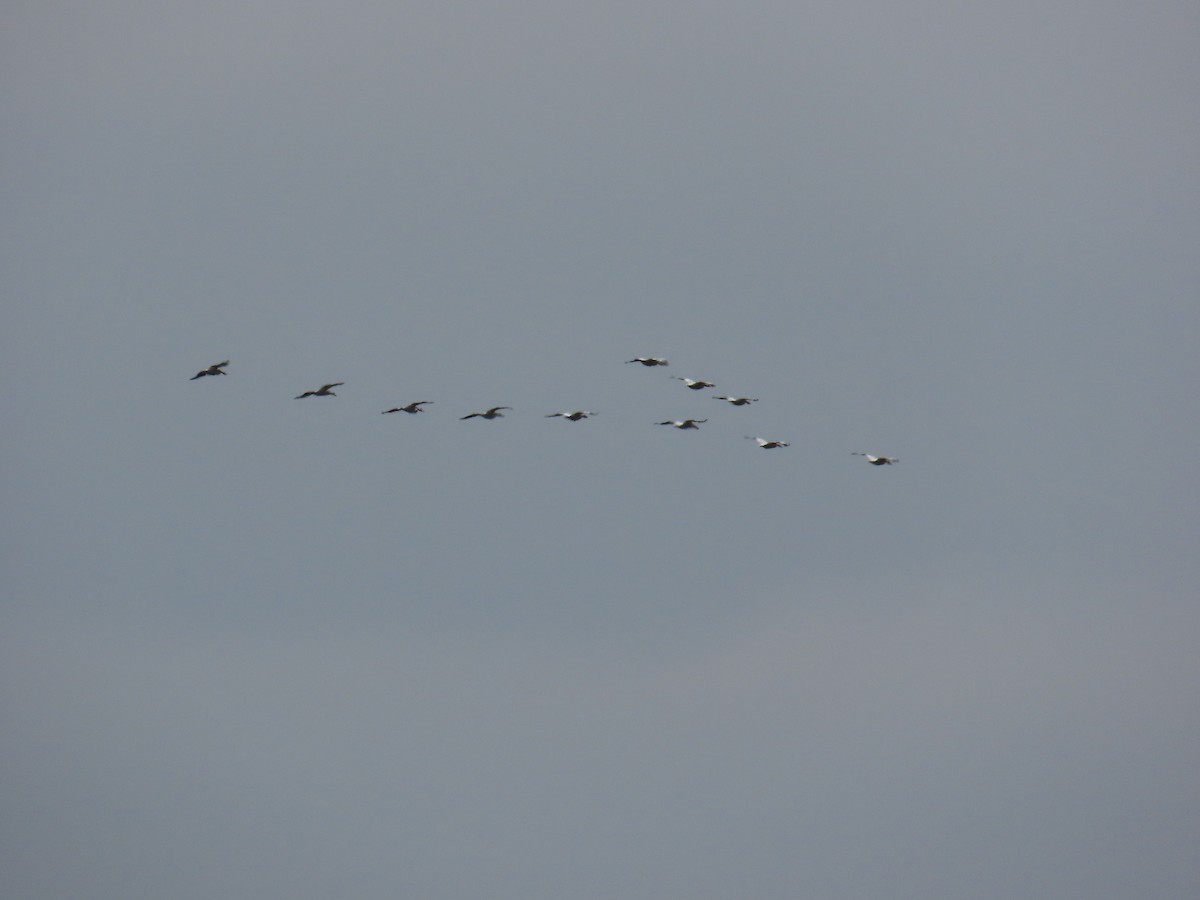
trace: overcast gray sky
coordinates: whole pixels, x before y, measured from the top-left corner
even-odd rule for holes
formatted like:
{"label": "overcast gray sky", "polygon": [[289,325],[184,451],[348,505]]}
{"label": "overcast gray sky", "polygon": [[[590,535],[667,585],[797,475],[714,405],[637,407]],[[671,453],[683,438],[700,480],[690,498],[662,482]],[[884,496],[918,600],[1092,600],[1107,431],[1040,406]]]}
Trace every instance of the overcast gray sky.
{"label": "overcast gray sky", "polygon": [[[1193,2],[697,2],[79,3],[9,2],[1,14],[5,483],[0,875],[11,898],[690,898],[1191,898],[1200,895],[1200,680],[1196,478],[1200,247],[1200,13]],[[654,425],[683,416],[709,419],[697,433]],[[458,418],[496,404],[515,408],[494,422]],[[379,413],[415,399],[435,401],[423,415]],[[725,391],[761,399],[741,410],[712,399]],[[693,393],[669,375],[710,379],[718,389]],[[599,414],[575,424],[545,414],[579,407]],[[669,369],[624,364],[638,354],[669,357]],[[897,466],[871,467],[854,450],[899,457]],[[292,398],[337,380],[337,398]],[[226,358],[228,377],[188,378]],[[745,434],[792,442],[763,452]]]}

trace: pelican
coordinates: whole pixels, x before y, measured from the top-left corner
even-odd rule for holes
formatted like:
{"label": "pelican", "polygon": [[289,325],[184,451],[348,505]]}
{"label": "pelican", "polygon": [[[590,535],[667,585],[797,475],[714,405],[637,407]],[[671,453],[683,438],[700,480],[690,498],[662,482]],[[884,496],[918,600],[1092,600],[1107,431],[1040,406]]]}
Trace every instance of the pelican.
{"label": "pelican", "polygon": [[500,410],[511,410],[511,407],[503,406],[498,406],[489,409],[483,413],[475,412],[459,418],[462,420],[478,417],[490,420],[503,416]]}
{"label": "pelican", "polygon": [[335,387],[343,385],[343,382],[325,384],[317,390],[306,391],[293,399],[300,399],[315,396],[337,396],[331,389]]}
{"label": "pelican", "polygon": [[852,455],[857,455],[865,457],[866,461],[875,466],[890,465],[899,461],[898,458],[878,457],[865,453],[857,452],[853,452]]}
{"label": "pelican", "polygon": [[744,406],[754,402],[758,402],[758,398],[739,397],[719,396],[715,396],[712,398],[729,402],[732,406]]}
{"label": "pelican", "polygon": [[672,376],[677,380],[683,381],[688,388],[692,390],[698,390],[715,387],[713,383],[701,380],[694,380],[686,377]]}
{"label": "pelican", "polygon": [[625,362],[630,363],[639,363],[646,367],[661,366],[669,366],[668,360],[663,358],[651,357],[639,357]]}
{"label": "pelican", "polygon": [[405,406],[395,407],[391,409],[383,411],[383,414],[402,412],[413,414],[425,411],[421,407],[426,404],[430,404],[434,401],[415,401]]}
{"label": "pelican", "polygon": [[746,436],[746,439],[754,440],[760,448],[767,449],[782,448],[790,446],[789,442],[774,440],[769,440],[758,437]]}
{"label": "pelican", "polygon": [[548,414],[544,417],[562,417],[567,420],[574,421],[578,421],[597,414],[590,411],[577,410],[572,412],[557,412],[552,414]]}
{"label": "pelican", "polygon": [[195,380],[205,376],[226,375],[227,373],[222,369],[230,364],[229,360],[214,364],[200,371],[189,380]]}
{"label": "pelican", "polygon": [[707,422],[707,419],[693,419],[689,418],[684,420],[670,420],[661,422],[656,424],[663,425],[667,425],[675,427],[682,430],[686,430],[691,429],[698,430],[699,424]]}

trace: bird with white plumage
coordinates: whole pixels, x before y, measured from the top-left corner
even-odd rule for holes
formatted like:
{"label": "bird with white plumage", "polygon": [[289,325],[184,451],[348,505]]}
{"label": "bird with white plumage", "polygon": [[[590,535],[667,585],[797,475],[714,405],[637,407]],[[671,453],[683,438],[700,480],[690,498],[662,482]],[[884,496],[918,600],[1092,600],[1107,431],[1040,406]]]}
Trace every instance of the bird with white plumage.
{"label": "bird with white plumage", "polygon": [[853,452],[851,455],[863,456],[869,464],[876,466],[890,465],[899,462],[898,458],[881,457],[877,457],[870,454],[859,452]]}

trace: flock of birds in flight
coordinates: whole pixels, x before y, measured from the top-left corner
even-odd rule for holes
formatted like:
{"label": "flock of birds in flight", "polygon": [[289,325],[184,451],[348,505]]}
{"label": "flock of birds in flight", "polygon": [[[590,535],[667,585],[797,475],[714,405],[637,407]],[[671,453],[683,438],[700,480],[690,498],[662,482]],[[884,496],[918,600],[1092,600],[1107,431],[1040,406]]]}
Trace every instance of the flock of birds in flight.
{"label": "flock of birds in flight", "polygon": [[[495,406],[481,412],[474,412],[461,416],[460,421],[475,418],[490,420],[503,417],[503,410],[512,410],[510,406]],[[383,414],[403,413],[413,414],[425,412],[425,405],[431,405],[433,401],[422,400],[384,410]],[[326,383],[317,389],[304,391],[293,399],[314,397],[337,396],[333,389],[342,386],[344,382]],[[688,419],[661,421],[657,425],[670,426],[682,430],[697,430],[707,419],[686,418]],[[200,370],[189,380],[195,380],[209,376],[226,375],[225,368],[231,364],[229,359]],[[559,417],[575,422],[594,416],[594,412],[586,410],[545,414],[547,418]],[[745,439],[754,440],[761,449],[774,449],[790,447],[789,442],[746,435]],[[900,460],[893,458],[855,451],[852,455],[862,456],[873,466],[892,465]],[[689,390],[697,391],[714,388],[716,384],[706,381],[677,376],[672,376],[684,383]],[[733,406],[740,407],[758,402],[758,398],[739,396],[714,396],[714,399],[725,401]],[[668,360],[658,357],[637,357],[625,362],[641,364],[646,367],[668,366]]]}

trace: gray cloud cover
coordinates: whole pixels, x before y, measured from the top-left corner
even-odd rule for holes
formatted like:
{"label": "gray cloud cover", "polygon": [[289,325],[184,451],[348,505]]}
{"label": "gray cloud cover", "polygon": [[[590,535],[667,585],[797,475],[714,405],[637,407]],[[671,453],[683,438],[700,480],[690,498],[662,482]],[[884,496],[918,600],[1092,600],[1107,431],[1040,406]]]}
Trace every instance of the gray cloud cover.
{"label": "gray cloud cover", "polygon": [[[4,36],[3,291],[8,300],[4,552],[4,879],[11,897],[924,897],[1177,898],[1197,893],[1197,498],[1185,448],[1196,443],[1197,13],[1190,4],[684,4],[50,4],[12,5]],[[704,378],[762,401],[737,410],[666,377]],[[498,403],[516,408],[503,420],[460,422],[457,417]],[[651,424],[687,415],[711,420],[696,434]],[[436,402],[420,417],[378,413],[417,398]],[[346,381],[337,398],[291,399],[327,381]],[[228,377],[187,381],[200,368],[229,357]],[[671,359],[667,372],[622,363],[650,353]],[[899,456],[895,467],[867,467],[854,450]],[[579,424],[542,416],[576,407],[600,414]],[[761,452],[744,434],[790,440],[791,448]]]}

